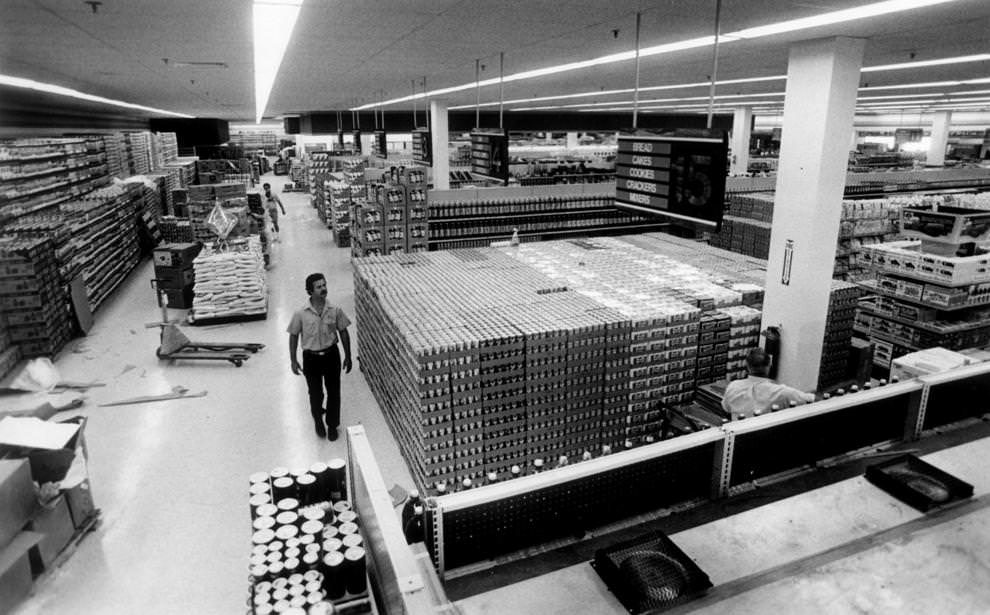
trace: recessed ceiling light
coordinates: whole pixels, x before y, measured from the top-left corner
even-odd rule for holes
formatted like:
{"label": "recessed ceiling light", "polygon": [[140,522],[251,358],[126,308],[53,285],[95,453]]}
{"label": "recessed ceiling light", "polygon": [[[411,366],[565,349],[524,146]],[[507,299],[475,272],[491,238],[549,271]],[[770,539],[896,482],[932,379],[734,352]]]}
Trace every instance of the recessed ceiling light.
{"label": "recessed ceiling light", "polygon": [[253,30],[256,122],[260,123],[267,105],[278,71],[286,50],[302,5],[303,0],[255,0],[253,7]]}

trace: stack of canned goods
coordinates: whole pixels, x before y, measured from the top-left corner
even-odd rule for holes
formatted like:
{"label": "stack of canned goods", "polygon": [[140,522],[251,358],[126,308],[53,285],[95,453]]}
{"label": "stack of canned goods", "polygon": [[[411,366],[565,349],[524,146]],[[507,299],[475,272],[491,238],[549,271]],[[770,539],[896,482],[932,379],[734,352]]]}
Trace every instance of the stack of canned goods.
{"label": "stack of canned goods", "polygon": [[250,608],[252,613],[305,613],[309,615],[333,613],[333,603],[367,596],[367,588],[364,546],[356,514],[346,499],[345,462],[335,458],[326,463],[317,463],[308,469],[275,468],[270,472],[252,474],[250,478],[250,506],[253,530],[249,580],[252,586]]}

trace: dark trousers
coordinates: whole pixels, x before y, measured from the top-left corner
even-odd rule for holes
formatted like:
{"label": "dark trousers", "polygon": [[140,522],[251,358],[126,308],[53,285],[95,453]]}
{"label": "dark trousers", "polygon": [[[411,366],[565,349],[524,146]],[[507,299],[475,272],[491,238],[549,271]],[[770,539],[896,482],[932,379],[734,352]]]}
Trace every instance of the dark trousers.
{"label": "dark trousers", "polygon": [[[304,350],[302,354],[303,362],[302,368],[307,383],[309,400],[311,413],[317,425],[321,424],[325,415],[326,427],[331,430],[339,426],[340,416],[340,383],[341,361],[339,350],[335,345],[326,354],[320,355]],[[326,391],[327,404],[324,409],[324,387]]]}

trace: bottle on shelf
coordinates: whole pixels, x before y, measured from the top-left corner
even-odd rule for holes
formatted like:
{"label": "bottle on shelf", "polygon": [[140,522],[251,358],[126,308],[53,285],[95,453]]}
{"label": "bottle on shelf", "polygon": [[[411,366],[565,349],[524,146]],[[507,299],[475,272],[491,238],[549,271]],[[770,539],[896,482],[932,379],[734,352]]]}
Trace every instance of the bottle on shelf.
{"label": "bottle on shelf", "polygon": [[402,527],[405,527],[412,516],[414,508],[422,503],[418,490],[413,489],[408,492],[408,497],[401,512]]}

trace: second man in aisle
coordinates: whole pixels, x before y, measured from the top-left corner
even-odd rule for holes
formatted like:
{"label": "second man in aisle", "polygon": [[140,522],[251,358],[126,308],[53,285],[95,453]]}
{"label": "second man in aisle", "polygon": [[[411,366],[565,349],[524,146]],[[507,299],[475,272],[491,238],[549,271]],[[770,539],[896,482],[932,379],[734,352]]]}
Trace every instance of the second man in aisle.
{"label": "second man in aisle", "polygon": [[[303,373],[307,383],[310,408],[318,436],[337,440],[340,418],[340,370],[350,373],[352,365],[349,333],[347,328],[351,322],[342,309],[327,303],[328,288],[326,278],[320,273],[314,273],[306,277],[305,284],[309,299],[306,305],[294,313],[288,327],[291,371],[296,375]],[[344,357],[342,362],[337,345],[338,337],[343,347]],[[297,350],[302,345],[302,365],[297,360]]]}
{"label": "second man in aisle", "polygon": [[280,230],[278,221],[279,217],[279,208],[284,216],[286,212],[283,205],[278,195],[274,194],[269,183],[263,183],[265,205],[271,219],[275,235],[274,240],[278,241],[278,235]]}

